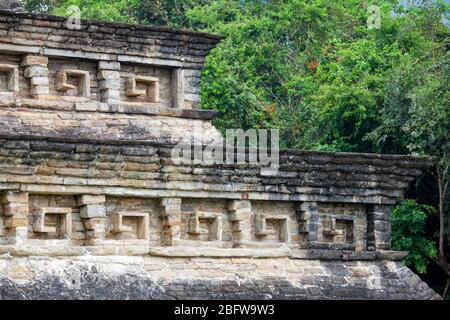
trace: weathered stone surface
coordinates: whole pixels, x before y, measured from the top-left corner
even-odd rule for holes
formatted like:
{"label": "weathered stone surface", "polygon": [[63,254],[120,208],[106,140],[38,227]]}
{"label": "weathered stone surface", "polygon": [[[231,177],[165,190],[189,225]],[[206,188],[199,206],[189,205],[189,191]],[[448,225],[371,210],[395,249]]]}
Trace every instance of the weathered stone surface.
{"label": "weathered stone surface", "polygon": [[[227,163],[223,160],[248,157],[255,149],[238,148],[227,155],[226,147],[214,163],[197,156],[224,139],[209,121],[217,112],[200,109],[200,79],[205,57],[221,38],[213,35],[153,26],[138,26],[83,20],[79,30],[67,29],[66,18],[0,11],[0,74],[0,232],[0,299],[181,299],[255,299],[400,299],[439,298],[408,269],[400,264],[406,253],[390,251],[390,206],[403,197],[404,189],[435,159],[405,156],[280,150],[278,171],[256,163]],[[180,148],[191,155],[182,161],[176,157]]]}
{"label": "weathered stone surface", "polygon": [[[415,299],[439,299],[439,297],[408,269],[397,262],[322,262],[306,260],[293,264],[285,259],[262,259],[254,260],[241,258],[220,260],[221,267],[217,269],[217,260],[211,259],[194,260],[158,258],[146,258],[124,259],[120,257],[97,257],[88,261],[67,259],[47,260],[29,258],[20,261],[0,259],[0,263],[3,267],[0,271],[0,299],[239,299]],[[28,282],[23,282],[24,277]]]}
{"label": "weathered stone surface", "polygon": [[10,10],[15,12],[19,12],[24,11],[23,8],[23,1],[21,0],[2,0],[0,4],[0,10]]}
{"label": "weathered stone surface", "polygon": [[26,55],[23,59],[21,63],[21,65],[25,67],[32,66],[40,66],[47,67],[48,63],[48,57],[44,56],[28,55]]}

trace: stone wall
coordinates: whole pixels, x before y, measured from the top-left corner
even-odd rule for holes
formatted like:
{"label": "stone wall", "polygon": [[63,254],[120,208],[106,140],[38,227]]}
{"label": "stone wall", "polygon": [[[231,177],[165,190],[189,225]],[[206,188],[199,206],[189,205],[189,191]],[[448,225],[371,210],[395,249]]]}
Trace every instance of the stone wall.
{"label": "stone wall", "polygon": [[438,299],[439,297],[410,270],[399,262],[385,261],[374,262],[366,261],[331,261],[280,259],[216,258],[203,258],[113,257],[64,258],[55,259],[15,257],[11,259],[0,258],[0,299],[84,299],[306,299],[310,300],[327,299]]}
{"label": "stone wall", "polygon": [[16,12],[24,11],[23,10],[23,1],[21,0],[2,0],[0,3],[0,10],[10,10]]}
{"label": "stone wall", "polygon": [[[222,140],[221,133],[209,122],[216,112],[200,109],[200,77],[205,57],[220,40],[219,36],[159,27],[84,21],[74,30],[64,18],[0,11],[0,298],[56,299],[61,298],[158,298],[303,298],[307,299],[368,298],[384,299],[439,298],[431,290],[399,262],[406,253],[391,251],[390,207],[403,197],[404,191],[435,159],[408,156],[280,150],[278,171],[258,162],[230,163],[226,147],[214,161],[177,161],[174,153],[182,142],[193,155]],[[248,157],[252,149],[233,148],[231,158]]]}
{"label": "stone wall", "polygon": [[[205,57],[222,37],[188,31],[175,30],[167,27],[145,26],[131,26],[118,23],[105,23],[97,21],[81,21],[81,25],[76,27],[70,26],[65,18],[48,16],[44,17],[24,13],[20,14],[4,11],[0,15],[0,41],[4,50],[51,57],[77,58],[81,59],[108,62],[101,65],[108,75],[107,82],[116,80],[114,72],[120,68],[120,63],[158,66],[168,68],[173,72],[172,77],[177,79],[180,97],[174,99],[173,105],[185,109],[196,109],[200,108],[199,80]],[[114,90],[112,83],[110,90]],[[113,96],[113,101],[118,96]]]}

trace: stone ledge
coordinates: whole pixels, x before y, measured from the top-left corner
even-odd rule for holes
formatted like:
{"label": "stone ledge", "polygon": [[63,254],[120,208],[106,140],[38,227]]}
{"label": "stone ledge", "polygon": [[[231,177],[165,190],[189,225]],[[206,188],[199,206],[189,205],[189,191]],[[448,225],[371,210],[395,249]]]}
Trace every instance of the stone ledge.
{"label": "stone ledge", "polygon": [[171,68],[182,68],[185,63],[182,58],[178,56],[162,57],[155,57],[151,58],[142,56],[137,56],[129,55],[124,53],[120,54],[115,54],[96,52],[79,51],[72,49],[56,48],[42,47],[35,45],[22,45],[11,43],[3,43],[0,52],[24,54],[38,54],[50,57],[60,58],[85,59],[103,61],[117,61],[122,62],[137,63],[149,66],[153,66]]}
{"label": "stone ledge", "polygon": [[[177,34],[206,39],[215,42],[217,42],[225,38],[226,36],[184,29],[176,29],[166,26],[160,26],[145,24],[130,24],[118,22],[112,22],[97,20],[82,19],[81,21],[83,25],[90,25],[97,26],[102,28],[101,33],[113,33],[113,28],[119,28],[128,29],[128,32],[131,34],[137,30],[141,30],[145,32],[164,32],[170,34]],[[67,18],[59,16],[44,14],[40,14],[28,12],[19,12],[8,10],[1,8],[0,10],[0,14],[6,16],[10,16],[15,19],[32,19],[53,22],[66,23]]]}
{"label": "stone ledge", "polygon": [[237,257],[248,258],[284,258],[288,257],[292,259],[317,260],[365,261],[383,260],[396,261],[402,261],[408,254],[408,252],[398,251],[363,251],[359,252],[338,250],[319,250],[315,249],[309,250],[305,249],[275,248],[221,248],[205,247],[201,248],[184,246],[156,247],[151,248],[139,240],[128,244],[122,241],[117,245],[110,243],[95,246],[49,245],[26,244],[18,245],[0,245],[0,254],[9,254],[13,256],[82,256],[86,255],[101,256],[140,256],[147,255],[165,257],[182,258],[198,257],[219,258],[233,258]]}
{"label": "stone ledge", "polygon": [[403,260],[408,254],[408,252],[400,251],[382,250],[384,251],[361,251],[331,250],[313,249],[311,250],[293,249],[290,258],[295,259],[307,259],[330,260],[355,261],[384,260],[397,261]]}
{"label": "stone ledge", "polygon": [[93,255],[94,256],[115,256],[119,255],[126,256],[140,256],[149,254],[149,246],[136,244],[137,245],[132,244],[128,245],[112,245],[90,246],[51,246],[29,245],[19,245],[15,246],[9,245],[0,245],[0,254],[9,254],[12,256],[24,257],[31,256],[56,257]]}
{"label": "stone ledge", "polygon": [[0,107],[14,107],[49,110],[88,112],[116,113],[154,115],[181,118],[206,120],[210,120],[216,116],[218,112],[214,110],[190,109],[178,109],[167,107],[160,107],[152,104],[122,103],[105,103],[98,101],[71,101],[63,97],[55,97],[55,99],[22,99],[14,97],[5,96],[0,98]]}
{"label": "stone ledge", "polygon": [[271,249],[258,249],[236,248],[200,248],[192,247],[175,246],[171,247],[155,247],[150,249],[150,255],[166,257],[209,257],[213,258],[232,257],[261,258],[274,258],[289,257],[291,251],[289,248]]}
{"label": "stone ledge", "polygon": [[406,258],[409,253],[410,252],[404,251],[397,251],[389,250],[385,250],[383,251],[377,251],[379,260],[385,260],[400,261]]}
{"label": "stone ledge", "polygon": [[320,261],[305,260],[289,261],[285,258],[275,259],[230,259],[151,257],[97,257],[89,256],[85,258],[61,257],[50,258],[32,257],[19,259],[3,256],[0,260],[0,299],[58,300],[63,299],[87,300],[98,299],[118,300],[155,299],[225,300],[262,299],[305,299],[309,300],[328,299],[334,300],[351,299],[391,300],[406,299],[441,299],[409,269],[399,262],[368,261],[359,263],[350,262]]}

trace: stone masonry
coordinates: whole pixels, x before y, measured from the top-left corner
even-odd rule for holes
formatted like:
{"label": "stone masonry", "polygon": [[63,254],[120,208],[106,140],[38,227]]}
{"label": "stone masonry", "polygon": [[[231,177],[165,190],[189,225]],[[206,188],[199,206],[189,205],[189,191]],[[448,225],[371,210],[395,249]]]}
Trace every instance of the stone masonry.
{"label": "stone masonry", "polygon": [[[395,155],[336,153],[284,150],[279,151],[279,170],[272,175],[260,163],[226,164],[201,162],[177,163],[172,156],[177,145],[194,141],[193,150],[206,150],[209,144],[223,138],[210,122],[216,112],[201,109],[199,83],[205,58],[220,40],[220,36],[163,27],[84,21],[75,29],[63,18],[0,10],[0,299],[212,299],[440,299],[433,291],[400,262],[407,253],[391,251],[390,207],[403,197],[404,191],[435,159]],[[248,156],[250,150],[237,148],[234,156]]]}

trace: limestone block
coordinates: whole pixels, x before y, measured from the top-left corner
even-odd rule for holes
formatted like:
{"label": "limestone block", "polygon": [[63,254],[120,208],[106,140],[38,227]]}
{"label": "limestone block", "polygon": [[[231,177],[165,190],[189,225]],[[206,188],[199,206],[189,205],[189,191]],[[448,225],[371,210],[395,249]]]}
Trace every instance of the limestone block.
{"label": "limestone block", "polygon": [[28,219],[25,217],[7,217],[4,222],[6,228],[12,228],[23,227],[27,227],[28,225]]}
{"label": "limestone block", "polygon": [[163,226],[166,227],[176,226],[181,224],[181,217],[177,215],[167,215],[163,217]]}
{"label": "limestone block", "polygon": [[100,225],[103,226],[105,222],[105,220],[101,218],[90,218],[92,219],[87,219],[84,221],[84,225],[87,230],[93,230],[98,226]]}
{"label": "limestone block", "polygon": [[96,101],[83,101],[81,102],[75,102],[75,110],[80,111],[89,111],[94,112],[92,111],[97,111],[99,107],[99,103]]}
{"label": "limestone block", "polygon": [[28,230],[28,226],[17,226],[19,227],[12,228],[8,230],[7,239],[9,243],[14,244],[20,244],[26,241],[27,240]]}
{"label": "limestone block", "polygon": [[48,86],[42,85],[34,85],[36,86],[32,86],[30,92],[31,95],[37,97],[35,98],[39,98],[37,96],[47,95],[49,93],[49,89]]}
{"label": "limestone block", "polygon": [[39,66],[31,66],[27,68],[26,68],[24,73],[24,77],[28,78],[37,77],[42,77],[47,76],[49,75],[49,71],[47,67]]}
{"label": "limestone block", "polygon": [[24,76],[26,78],[30,78],[30,94],[35,98],[40,98],[40,96],[45,96],[49,95],[49,78],[48,80],[49,71],[47,66],[48,64],[48,58],[44,56],[28,55],[22,59],[21,65],[25,67]]}
{"label": "limestone block", "polygon": [[[113,77],[102,80],[99,82],[99,86],[100,90],[104,91],[105,90],[113,90],[113,91],[118,93],[120,89],[121,84],[120,79],[117,79],[117,76],[111,76]],[[118,71],[117,74],[119,74]]]}
{"label": "limestone block", "polygon": [[175,258],[180,257],[200,258],[200,257],[223,258],[232,258],[236,257],[243,258],[275,258],[288,257],[292,251],[288,248],[278,248],[274,249],[262,248],[221,248],[197,247],[177,246],[175,247],[156,247],[150,248],[150,255]]}
{"label": "limestone block", "polygon": [[180,243],[180,239],[181,231],[180,233],[181,215],[181,205],[182,201],[181,198],[162,198],[161,203],[162,207],[161,216],[163,223],[163,229],[161,242],[165,245],[177,245]]}
{"label": "limestone block", "polygon": [[374,205],[369,207],[368,218],[368,228],[367,233],[368,243],[368,247],[372,248],[376,250],[390,250],[391,246],[391,233],[390,210],[390,206],[384,205]]}
{"label": "limestone block", "polygon": [[[46,77],[35,77],[31,78],[30,82],[32,86],[48,86],[49,84],[49,79]],[[48,94],[48,92],[46,93],[38,93],[41,94]]]}
{"label": "limestone block", "polygon": [[3,204],[11,203],[22,204],[28,204],[28,202],[29,194],[24,192],[20,192],[6,191],[0,198],[0,202]]}
{"label": "limestone block", "polygon": [[228,202],[229,220],[233,222],[233,242],[235,246],[240,246],[247,242],[251,240],[251,216],[252,218],[251,202],[247,200],[232,200]]}
{"label": "limestone block", "polygon": [[120,73],[116,71],[108,70],[99,70],[98,75],[98,79],[101,80],[120,80]]}
{"label": "limestone block", "polygon": [[251,212],[251,202],[248,200],[233,200],[228,202],[228,211],[236,211],[243,212],[241,213]]}
{"label": "limestone block", "polygon": [[105,195],[82,195],[77,198],[77,205],[80,206],[91,204],[98,204],[105,203],[106,199]]}
{"label": "limestone block", "polygon": [[99,72],[98,71],[99,85],[99,89],[100,87],[102,101],[108,103],[115,102],[120,100],[120,91],[121,87],[120,74],[120,62],[114,62],[100,61],[98,66]]}
{"label": "limestone block", "polygon": [[21,66],[25,67],[34,66],[40,66],[47,67],[48,63],[48,57],[44,56],[28,55],[26,55],[23,59],[21,63]]}
{"label": "limestone block", "polygon": [[299,232],[307,235],[308,241],[310,244],[318,240],[318,226],[319,222],[318,211],[318,204],[315,202],[304,202],[300,203],[296,203],[295,207],[296,215],[297,219],[299,223]]}
{"label": "limestone block", "polygon": [[98,66],[100,70],[113,70],[120,71],[120,66],[121,68],[120,62],[114,61],[100,61]]}
{"label": "limestone block", "polygon": [[91,218],[93,219],[88,219],[84,220],[84,224],[86,231],[86,239],[89,240],[103,240],[105,237],[105,219],[99,218]]}
{"label": "limestone block", "polygon": [[104,204],[88,204],[80,207],[80,217],[83,219],[97,218],[101,218],[106,216],[106,212]]}
{"label": "limestone block", "polygon": [[172,71],[171,78],[171,90],[172,108],[181,108],[183,107],[184,99],[184,78],[183,69],[181,68],[176,68]]}
{"label": "limestone block", "polygon": [[191,234],[197,235],[201,233],[200,229],[200,225],[198,217],[194,214],[193,216],[189,218],[188,223],[188,233]]}
{"label": "limestone block", "polygon": [[23,216],[27,216],[29,209],[29,208],[28,204],[18,203],[8,203],[4,205],[3,210],[3,214],[6,216],[18,216],[22,217]]}

